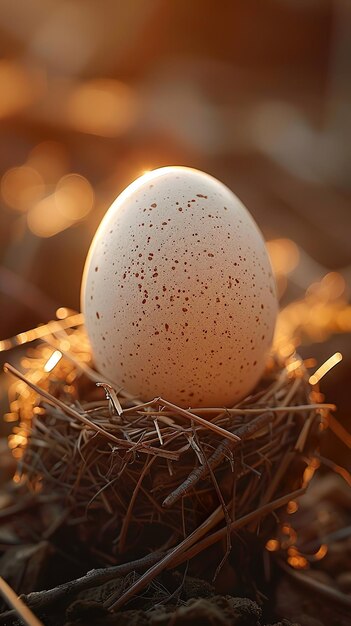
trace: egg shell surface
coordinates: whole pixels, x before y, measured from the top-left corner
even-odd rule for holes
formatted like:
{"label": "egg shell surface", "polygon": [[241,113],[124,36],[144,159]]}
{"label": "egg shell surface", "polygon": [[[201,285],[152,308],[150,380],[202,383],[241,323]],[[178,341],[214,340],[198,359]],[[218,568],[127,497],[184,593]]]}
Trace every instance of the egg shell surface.
{"label": "egg shell surface", "polygon": [[96,367],[103,376],[130,394],[144,401],[160,396],[182,407],[199,406],[232,406],[252,390],[263,373],[274,330],[277,312],[277,301],[274,278],[262,235],[253,219],[241,201],[220,181],[198,170],[176,166],[157,169],[138,178],[117,197],[100,224],[87,257],[82,284],[82,309]]}

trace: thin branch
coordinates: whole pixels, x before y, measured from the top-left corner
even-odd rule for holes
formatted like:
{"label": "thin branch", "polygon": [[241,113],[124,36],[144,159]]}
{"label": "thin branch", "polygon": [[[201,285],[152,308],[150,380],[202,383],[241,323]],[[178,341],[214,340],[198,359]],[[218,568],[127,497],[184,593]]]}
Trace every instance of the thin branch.
{"label": "thin branch", "polygon": [[29,608],[17,595],[4,579],[0,575],[0,593],[4,599],[9,605],[13,607],[14,611],[24,622],[28,626],[43,626],[43,624],[32,612]]}
{"label": "thin branch", "polygon": [[217,434],[228,439],[232,441],[239,441],[240,439],[238,436],[215,424],[210,421],[206,420],[195,414],[191,413],[187,410],[177,406],[159,397],[154,400],[167,407],[173,411],[209,430],[211,430]]}
{"label": "thin branch", "polygon": [[[129,450],[136,446],[125,440],[117,438],[111,433],[107,431],[77,411],[72,407],[66,404],[59,399],[53,396],[45,390],[39,387],[27,378],[9,363],[4,363],[4,371],[12,374],[24,382],[37,393],[46,399],[51,404],[60,408],[65,413],[82,423],[90,429],[93,430],[102,435],[120,447]],[[177,455],[169,451],[161,451],[156,448],[142,444],[138,449],[138,451],[148,454],[155,454],[164,456],[166,458],[177,460]]]}
{"label": "thin branch", "polygon": [[[164,553],[159,553],[155,552],[137,560],[125,564],[92,570],[80,578],[70,581],[49,590],[34,592],[20,597],[25,606],[40,611],[46,608],[51,604],[62,600],[66,600],[83,590],[99,586],[111,580],[124,576],[134,571],[141,571],[161,559]],[[9,611],[0,615],[0,624],[6,624],[8,619],[15,616],[15,611]],[[43,626],[40,622],[34,626]]]}
{"label": "thin branch", "polygon": [[285,573],[299,583],[309,591],[311,591],[323,596],[329,600],[349,609],[351,608],[351,597],[348,595],[334,588],[330,585],[326,585],[318,580],[308,577],[301,572],[295,570],[280,560],[278,560],[279,566],[283,569]]}
{"label": "thin branch", "polygon": [[[199,527],[146,572],[120,597],[120,592],[112,594],[104,604],[104,608],[116,610],[120,608],[134,596],[144,589],[154,578],[167,568],[172,568],[186,560],[188,560],[209,546],[217,542],[225,536],[227,532],[227,526],[213,533],[201,541],[199,540],[210,531],[224,517],[222,506],[219,506]],[[240,528],[258,517],[262,517],[268,514],[274,510],[283,506],[289,501],[296,498],[304,493],[306,489],[299,489],[272,502],[232,522],[230,526],[231,532]],[[186,557],[184,558],[184,552],[186,552]]]}
{"label": "thin branch", "polygon": [[217,467],[224,457],[228,453],[228,449],[231,451],[236,448],[241,441],[244,441],[259,430],[271,420],[272,416],[270,413],[265,413],[248,423],[243,425],[236,431],[238,438],[235,443],[231,442],[229,446],[227,441],[222,441],[208,460],[208,465],[202,465],[194,469],[189,475],[184,482],[179,485],[175,490],[166,497],[163,503],[164,507],[169,508],[180,498],[187,494],[207,473],[209,466],[212,470]]}

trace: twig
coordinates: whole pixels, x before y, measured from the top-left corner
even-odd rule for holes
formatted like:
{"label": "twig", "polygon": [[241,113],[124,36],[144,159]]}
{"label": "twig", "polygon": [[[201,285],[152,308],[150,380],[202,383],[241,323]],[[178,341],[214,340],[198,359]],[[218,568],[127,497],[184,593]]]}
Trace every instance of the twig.
{"label": "twig", "polygon": [[331,415],[328,415],[327,422],[328,426],[332,432],[336,435],[341,442],[351,449],[351,435],[338,420]]}
{"label": "twig", "polygon": [[28,497],[24,497],[20,499],[14,504],[5,508],[0,509],[0,520],[5,518],[10,517],[35,506],[36,506],[38,502],[36,497],[33,495],[29,495]]}
{"label": "twig", "polygon": [[0,341],[0,351],[9,350],[17,346],[29,343],[42,338],[47,335],[66,328],[72,328],[83,324],[83,318],[82,314],[78,313],[61,320],[54,320],[45,325],[40,326],[38,327],[18,334],[13,337]]}
{"label": "twig", "polygon": [[[268,514],[282,507],[292,499],[296,499],[304,494],[307,489],[302,488],[281,497],[259,508],[232,522],[229,530],[232,532],[241,528],[258,518],[261,519]],[[175,567],[192,558],[207,548],[224,538],[227,531],[227,526],[213,533],[192,547],[173,563],[172,566]]]}
{"label": "twig", "polygon": [[232,415],[255,415],[260,414],[263,412],[270,411],[275,413],[296,412],[301,412],[313,409],[326,409],[334,411],[336,410],[336,405],[328,403],[316,403],[292,406],[276,406],[278,407],[263,406],[256,408],[228,408],[226,409],[217,407],[215,408],[208,408],[200,407],[195,409],[189,409],[189,413],[195,412],[204,414],[222,412]]}
{"label": "twig", "polygon": [[49,403],[59,407],[63,412],[78,420],[86,426],[105,436],[115,443],[125,448],[130,448],[131,446],[125,441],[119,439],[96,424],[70,406],[66,404],[59,399],[53,396],[45,390],[39,387],[27,378],[9,363],[4,363],[4,371],[12,374],[24,382],[37,393],[46,399]]}
{"label": "twig", "polygon": [[13,607],[14,611],[23,621],[27,626],[43,626],[42,622],[35,616],[29,608],[17,595],[4,579],[0,575],[0,593],[8,604]]}
{"label": "twig", "polygon": [[[35,592],[21,596],[22,603],[26,606],[37,611],[41,611],[51,604],[70,597],[75,594],[83,590],[99,586],[113,579],[124,576],[133,571],[139,571],[148,567],[162,558],[163,553],[151,553],[140,559],[125,564],[92,570],[83,576],[75,580],[70,581],[49,590]],[[0,624],[5,624],[8,618],[15,615],[15,611],[9,611],[0,615]],[[36,626],[43,626],[39,621]]]}
{"label": "twig", "polygon": [[223,518],[223,511],[220,505],[204,522],[180,543],[157,562],[142,576],[120,597],[119,594],[112,594],[104,604],[104,608],[113,609],[118,608],[124,604],[132,597],[147,586],[151,581],[174,561],[175,557],[189,547],[196,541],[205,535],[209,530],[217,525]]}
{"label": "twig", "polygon": [[110,403],[111,403],[114,410],[120,417],[123,412],[123,410],[119,401],[117,395],[115,391],[111,385],[105,382],[96,382],[96,386],[99,387],[103,387],[107,398]]}
{"label": "twig", "polygon": [[209,467],[213,470],[218,466],[229,449],[231,451],[236,448],[238,444],[251,436],[257,431],[261,429],[265,424],[269,422],[272,417],[270,413],[265,413],[248,423],[243,425],[236,431],[238,438],[234,443],[232,441],[229,447],[228,441],[222,441],[208,460],[208,465],[202,465],[193,470],[189,475],[184,482],[179,485],[174,491],[167,496],[163,502],[163,506],[166,508],[170,508],[177,500],[187,494],[207,473]]}
{"label": "twig", "polygon": [[288,575],[307,589],[322,595],[326,598],[341,605],[346,608],[351,608],[351,597],[345,594],[329,585],[326,585],[318,580],[307,577],[303,573],[293,569],[280,560],[278,560],[278,564],[284,571]]}
{"label": "twig", "polygon": [[[102,428],[80,413],[70,406],[66,404],[43,389],[39,387],[27,378],[9,363],[4,363],[4,371],[12,374],[24,382],[40,395],[46,399],[49,403],[59,407],[62,411],[84,424],[84,425],[102,435],[122,448],[130,450],[130,449],[135,447],[135,445],[116,437],[111,433]],[[164,450],[163,452],[150,446],[141,445],[138,449],[138,451],[148,454],[153,454],[162,455],[166,458],[171,458],[177,460],[177,455],[169,451]]]}
{"label": "twig", "polygon": [[189,411],[171,403],[159,397],[155,399],[155,403],[159,402],[161,404],[167,407],[173,411],[209,430],[211,430],[217,434],[228,439],[232,441],[238,441],[241,439],[235,434],[230,432],[215,424],[210,421],[204,419],[199,416],[189,412]]}
{"label": "twig", "polygon": [[150,468],[152,464],[156,459],[154,456],[150,461],[146,460],[143,470],[141,472],[138,480],[130,499],[129,505],[123,520],[119,538],[119,552],[122,553],[125,547],[125,542],[128,530],[128,528],[132,511],[137,495],[145,475]]}
{"label": "twig", "polygon": [[[227,531],[227,526],[213,533],[202,541],[199,540],[224,517],[222,506],[220,506],[194,531],[146,572],[120,597],[120,592],[112,594],[104,604],[104,608],[117,610],[143,589],[158,575],[167,568],[171,568],[187,560],[224,537]],[[231,523],[230,528],[231,532],[243,526],[257,517],[261,517],[274,510],[283,506],[289,501],[296,498],[304,493],[306,489],[299,489],[272,502],[254,511]],[[186,551],[188,550],[186,558],[177,558]],[[198,541],[194,546],[193,544]]]}

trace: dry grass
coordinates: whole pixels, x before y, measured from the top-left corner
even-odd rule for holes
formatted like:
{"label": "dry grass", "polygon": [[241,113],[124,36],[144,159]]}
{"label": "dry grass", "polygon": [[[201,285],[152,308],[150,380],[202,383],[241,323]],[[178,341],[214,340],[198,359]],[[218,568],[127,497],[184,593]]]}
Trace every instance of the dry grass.
{"label": "dry grass", "polygon": [[[159,551],[165,554],[127,593],[128,597],[142,588],[162,570],[188,560],[215,543],[222,541],[219,567],[230,551],[232,532],[241,529],[259,530],[264,541],[265,532],[262,520],[297,496],[306,485],[306,469],[317,445],[319,433],[323,426],[323,418],[333,406],[319,403],[318,389],[311,387],[304,363],[297,355],[284,362],[277,357],[271,359],[264,377],[255,392],[233,408],[181,408],[158,396],[146,404],[117,392],[91,368],[90,357],[82,327],[52,334],[46,340],[51,346],[41,344],[33,350],[26,363],[27,373],[23,375],[8,364],[7,369],[19,379],[12,391],[12,402],[16,402],[21,421],[14,436],[27,436],[18,444],[21,451],[20,474],[40,497],[55,492],[64,503],[70,523],[96,529],[88,540],[117,560],[126,562],[134,553]],[[51,372],[44,371],[53,349],[61,351],[62,357]],[[24,400],[23,388],[17,385],[24,385],[31,391]],[[118,606],[129,598],[122,597],[110,606]]]}

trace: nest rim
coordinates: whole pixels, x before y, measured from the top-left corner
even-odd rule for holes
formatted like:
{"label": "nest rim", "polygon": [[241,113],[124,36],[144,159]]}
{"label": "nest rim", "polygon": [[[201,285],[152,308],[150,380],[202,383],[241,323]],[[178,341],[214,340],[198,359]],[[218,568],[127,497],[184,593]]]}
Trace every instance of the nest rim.
{"label": "nest rim", "polygon": [[[211,482],[210,501],[201,506],[204,513],[211,514],[211,509],[222,508],[222,517],[229,525],[229,512],[228,492],[223,495],[223,477],[229,466],[232,473],[253,474],[247,481],[249,492],[259,475],[254,463],[239,463],[235,451],[239,450],[241,458],[245,458],[245,450],[250,457],[256,453],[251,450],[258,444],[264,444],[257,451],[265,461],[255,464],[260,467],[266,463],[265,470],[279,460],[273,480],[260,481],[259,498],[246,495],[243,499],[257,505],[269,504],[274,495],[283,495],[278,482],[283,478],[286,462],[284,461],[284,451],[289,457],[288,465],[298,456],[309,456],[308,444],[311,430],[320,430],[322,414],[331,409],[332,405],[321,404],[317,386],[312,387],[303,360],[296,354],[285,359],[277,355],[271,356],[269,366],[254,392],[230,408],[198,407],[185,409],[157,396],[152,401],[141,403],[116,392],[110,383],[101,381],[101,376],[92,369],[88,347],[88,359],[80,359],[81,342],[85,334],[81,325],[58,334],[53,333],[48,341],[56,351],[61,348],[62,359],[46,376],[44,388],[8,364],[7,370],[29,386],[34,395],[43,398],[39,404],[32,398],[34,413],[28,431],[28,443],[24,446],[24,454],[19,464],[21,472],[32,489],[45,492],[48,487],[58,491],[69,506],[76,506],[80,500],[77,476],[80,478],[87,461],[83,456],[81,446],[89,447],[92,441],[100,460],[109,455],[108,463],[111,464],[112,455],[128,458],[123,467],[140,465],[129,484],[129,493],[132,494],[125,505],[124,517],[120,520],[119,552],[124,553],[129,524],[135,513],[138,495],[149,472],[163,476],[166,469],[171,480],[168,480],[169,493],[165,493],[164,485],[156,485],[157,498],[150,495],[155,487],[143,495],[149,499],[162,524],[165,522],[167,511],[174,515],[175,507],[182,506],[181,515],[184,517],[184,500],[197,498],[206,480]],[[87,509],[98,502],[108,515],[121,503],[117,497],[112,507],[107,497],[108,486],[96,481],[96,474],[91,481],[96,491],[87,499]],[[69,354],[62,351],[62,337],[69,339],[74,348]],[[48,343],[40,344],[34,349],[34,363],[38,366],[40,353]],[[56,473],[64,460],[69,481],[64,483],[64,475]],[[290,490],[304,485],[300,474]],[[184,464],[184,458],[191,451],[192,463]],[[67,427],[70,431],[70,449],[67,451]],[[183,445],[175,448],[174,441],[183,440]],[[263,494],[262,481],[268,489],[268,495]],[[244,515],[249,513],[246,505],[240,508]],[[268,438],[276,443],[270,449]],[[194,527],[202,523],[201,514]],[[183,535],[195,529],[183,529]],[[79,466],[73,483],[75,466]],[[287,432],[295,431],[292,438]],[[50,456],[56,445],[56,453]],[[97,389],[101,394],[96,398]]]}

